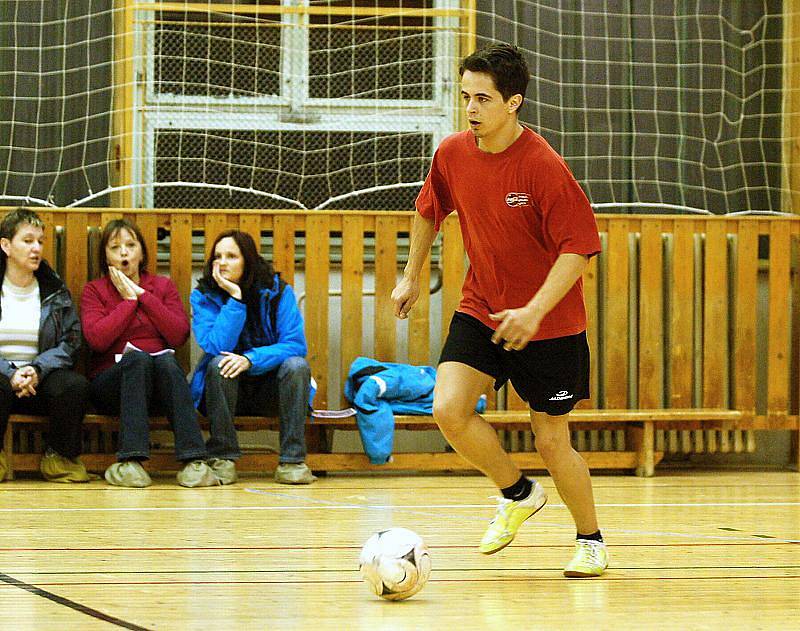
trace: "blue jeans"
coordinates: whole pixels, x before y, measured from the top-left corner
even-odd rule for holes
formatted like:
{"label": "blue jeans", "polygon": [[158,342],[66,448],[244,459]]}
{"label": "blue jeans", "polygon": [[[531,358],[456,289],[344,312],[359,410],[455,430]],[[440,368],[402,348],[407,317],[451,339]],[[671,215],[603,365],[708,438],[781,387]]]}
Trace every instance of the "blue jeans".
{"label": "blue jeans", "polygon": [[278,369],[261,375],[252,375],[245,373],[235,378],[225,378],[220,374],[219,363],[224,356],[220,355],[213,358],[206,370],[204,401],[205,413],[210,423],[210,438],[206,446],[210,457],[234,460],[242,456],[233,419],[237,415],[268,416],[278,416],[280,420],[280,463],[302,463],[306,454],[305,433],[305,423],[308,411],[310,380],[310,367],[303,357],[291,357],[285,360]]}
{"label": "blue jeans", "polygon": [[91,400],[101,413],[120,415],[120,426],[118,460],[135,459],[146,459],[150,457],[149,418],[151,410],[163,410],[170,421],[175,437],[175,450],[177,459],[184,462],[208,457],[185,374],[172,353],[152,357],[146,352],[133,351],[124,354],[119,362],[100,373],[90,383]]}

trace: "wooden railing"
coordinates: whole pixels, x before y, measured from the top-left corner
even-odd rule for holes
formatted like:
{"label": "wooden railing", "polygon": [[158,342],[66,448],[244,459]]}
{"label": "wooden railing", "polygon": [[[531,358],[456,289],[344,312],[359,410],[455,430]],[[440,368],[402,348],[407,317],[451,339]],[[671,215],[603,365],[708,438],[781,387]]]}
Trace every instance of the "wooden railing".
{"label": "wooden railing", "polygon": [[[575,420],[596,427],[624,427],[637,466],[648,474],[662,454],[654,453],[653,430],[660,428],[699,430],[706,428],[783,429],[798,430],[800,331],[800,285],[796,268],[800,241],[800,218],[631,216],[597,216],[604,247],[601,255],[592,260],[584,279],[593,364],[591,400],[582,402]],[[423,292],[408,321],[399,322],[393,317],[390,294],[401,269],[413,214],[409,212],[190,211],[126,211],[48,210],[40,213],[47,225],[46,257],[55,261],[77,301],[83,286],[93,273],[97,230],[109,219],[123,215],[132,219],[143,229],[153,272],[160,257],[188,306],[193,271],[221,229],[238,228],[252,234],[286,280],[294,285],[302,299],[311,368],[319,386],[315,407],[341,407],[343,380],[354,357],[364,354],[382,360],[434,365],[451,315],[458,303],[466,262],[456,217],[446,220],[432,265],[424,267],[422,286],[434,285],[433,293]],[[500,424],[525,422],[525,404],[510,390],[490,397],[491,418]],[[364,307],[374,281],[374,315],[367,320]],[[178,353],[187,370],[190,362],[188,346]],[[423,419],[398,419],[417,427]],[[659,409],[666,411],[646,417],[640,412]]]}

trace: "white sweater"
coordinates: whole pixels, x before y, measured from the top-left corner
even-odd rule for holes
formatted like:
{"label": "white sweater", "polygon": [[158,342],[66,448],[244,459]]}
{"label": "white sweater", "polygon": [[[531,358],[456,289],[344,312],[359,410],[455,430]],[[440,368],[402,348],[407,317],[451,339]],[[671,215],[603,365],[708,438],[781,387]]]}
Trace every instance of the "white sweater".
{"label": "white sweater", "polygon": [[22,288],[11,283],[8,279],[4,277],[0,299],[0,307],[2,311],[0,318],[0,356],[12,362],[18,367],[26,365],[33,361],[38,354],[38,338],[40,322],[41,309],[39,285],[35,278],[29,286]]}

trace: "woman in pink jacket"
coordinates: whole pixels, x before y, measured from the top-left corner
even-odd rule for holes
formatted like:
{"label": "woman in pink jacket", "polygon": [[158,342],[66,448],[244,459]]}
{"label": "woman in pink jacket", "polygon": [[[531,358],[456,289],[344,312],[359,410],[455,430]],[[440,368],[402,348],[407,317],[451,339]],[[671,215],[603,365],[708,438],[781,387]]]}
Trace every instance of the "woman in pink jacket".
{"label": "woman in pink jacket", "polygon": [[90,395],[93,403],[101,413],[120,414],[118,462],[106,469],[105,478],[110,484],[129,487],[146,487],[152,482],[140,462],[149,459],[149,413],[162,409],[170,420],[175,436],[176,457],[185,464],[176,478],[181,485],[190,487],[218,485],[219,481],[206,463],[207,453],[185,375],[175,358],[174,349],[187,340],[191,328],[179,295],[170,278],[147,273],[147,247],[137,226],[126,219],[115,219],[105,226],[101,234],[99,262],[103,276],[85,285],[81,302],[81,322],[84,335],[92,352],[90,366]]}

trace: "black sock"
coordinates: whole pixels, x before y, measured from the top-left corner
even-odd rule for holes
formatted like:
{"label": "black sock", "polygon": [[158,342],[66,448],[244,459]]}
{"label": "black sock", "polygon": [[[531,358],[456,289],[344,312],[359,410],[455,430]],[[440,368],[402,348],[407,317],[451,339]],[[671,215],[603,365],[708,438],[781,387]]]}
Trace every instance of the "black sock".
{"label": "black sock", "polygon": [[514,501],[518,501],[526,498],[530,495],[533,485],[532,481],[522,475],[515,484],[500,490],[504,498]]}
{"label": "black sock", "polygon": [[600,529],[591,534],[586,535],[578,533],[576,539],[590,540],[594,541],[603,542],[603,540]]}

